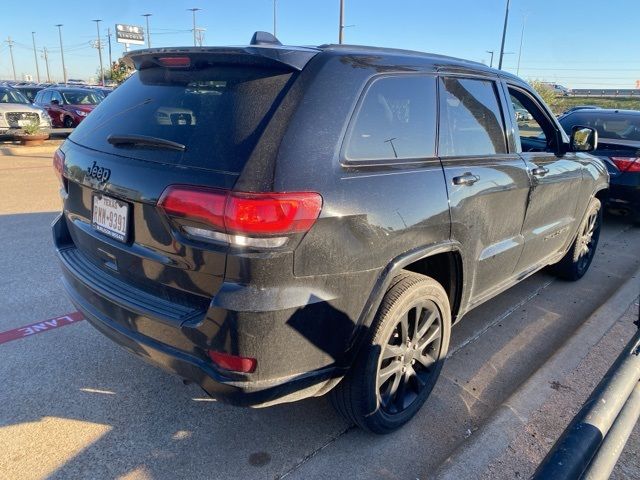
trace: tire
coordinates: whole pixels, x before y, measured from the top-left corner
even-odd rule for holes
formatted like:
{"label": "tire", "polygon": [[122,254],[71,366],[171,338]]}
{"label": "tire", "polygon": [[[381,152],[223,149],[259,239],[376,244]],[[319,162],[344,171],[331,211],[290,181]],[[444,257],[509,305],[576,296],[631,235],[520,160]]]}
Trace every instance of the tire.
{"label": "tire", "polygon": [[[442,286],[430,277],[407,272],[396,276],[384,297],[370,331],[368,341],[362,347],[352,367],[339,384],[331,391],[330,398],[337,411],[349,421],[373,433],[382,434],[393,432],[414,417],[428,397],[439,375],[448,350],[451,328],[451,313],[448,297]],[[417,338],[421,339],[417,345],[412,341]]]}
{"label": "tire", "polygon": [[65,116],[64,119],[63,124],[64,128],[73,128],[75,127],[74,122],[72,118],[68,116]]}
{"label": "tire", "polygon": [[597,198],[592,198],[586,213],[585,217],[580,225],[577,236],[568,252],[558,263],[552,266],[552,272],[557,276],[563,279],[571,281],[576,281],[583,277],[588,270],[593,259],[597,248],[599,238],[603,215],[601,203]]}

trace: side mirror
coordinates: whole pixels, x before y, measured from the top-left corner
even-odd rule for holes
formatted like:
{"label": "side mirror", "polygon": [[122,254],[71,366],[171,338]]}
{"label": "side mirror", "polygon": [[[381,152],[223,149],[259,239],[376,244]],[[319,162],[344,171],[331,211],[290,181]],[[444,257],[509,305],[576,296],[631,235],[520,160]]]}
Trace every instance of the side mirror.
{"label": "side mirror", "polygon": [[571,133],[570,142],[571,151],[578,152],[587,152],[595,150],[598,145],[598,133],[594,128],[582,126],[574,126]]}
{"label": "side mirror", "polygon": [[52,99],[51,102],[52,105],[59,105],[59,100],[55,99]]}

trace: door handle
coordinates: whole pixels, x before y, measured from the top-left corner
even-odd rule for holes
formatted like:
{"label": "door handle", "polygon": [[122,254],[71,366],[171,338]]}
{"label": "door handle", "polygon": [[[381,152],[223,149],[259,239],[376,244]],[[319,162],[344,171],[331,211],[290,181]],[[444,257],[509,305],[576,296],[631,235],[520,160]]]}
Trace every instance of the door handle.
{"label": "door handle", "polygon": [[549,169],[545,167],[537,167],[532,170],[532,174],[535,176],[543,176],[549,173]]}
{"label": "door handle", "polygon": [[469,172],[467,172],[460,176],[453,177],[453,184],[455,185],[468,186],[472,185],[478,181],[480,177]]}

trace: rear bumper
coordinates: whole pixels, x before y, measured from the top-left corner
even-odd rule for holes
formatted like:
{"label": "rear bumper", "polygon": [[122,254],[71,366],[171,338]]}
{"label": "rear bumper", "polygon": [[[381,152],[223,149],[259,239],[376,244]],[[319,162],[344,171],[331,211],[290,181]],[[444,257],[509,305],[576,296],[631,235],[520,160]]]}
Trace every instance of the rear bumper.
{"label": "rear bumper", "polygon": [[[130,352],[165,370],[197,384],[212,397],[233,405],[258,407],[290,401],[321,394],[331,388],[343,376],[343,369],[315,361],[315,365],[283,375],[272,360],[275,351],[281,357],[284,347],[291,343],[287,337],[276,339],[250,331],[250,337],[263,339],[259,348],[264,351],[265,357],[257,356],[261,369],[260,376],[219,371],[206,354],[206,346],[214,344],[208,332],[216,322],[210,322],[208,316],[213,312],[223,325],[246,322],[237,312],[211,307],[209,312],[193,310],[137,290],[100,270],[85,259],[74,245],[70,243],[65,219],[61,215],[53,224],[54,239],[63,274],[63,283],[71,300],[95,328]],[[314,351],[302,351],[294,346],[286,352],[284,362],[294,365],[305,364],[298,358],[307,359],[314,358]],[[252,320],[261,328],[271,331],[278,330],[255,313]],[[268,313],[276,322],[286,324],[287,312],[273,312]],[[246,327],[241,326],[234,335],[246,335]]]}
{"label": "rear bumper", "polygon": [[620,211],[625,214],[632,216],[639,220],[640,220],[640,185],[625,185],[612,182],[609,189],[609,197],[607,203],[609,207]]}

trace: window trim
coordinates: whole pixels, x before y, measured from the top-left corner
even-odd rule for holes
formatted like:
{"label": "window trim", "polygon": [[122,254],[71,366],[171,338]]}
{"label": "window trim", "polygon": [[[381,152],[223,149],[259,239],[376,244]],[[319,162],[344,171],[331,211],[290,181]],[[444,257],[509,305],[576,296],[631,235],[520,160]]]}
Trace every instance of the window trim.
{"label": "window trim", "polygon": [[[369,78],[361,91],[355,106],[352,111],[344,134],[342,140],[339,152],[339,162],[344,167],[356,167],[421,164],[430,163],[438,160],[439,115],[438,88],[438,76],[437,72],[420,72],[398,72],[377,74]],[[385,78],[400,78],[403,77],[414,77],[433,78],[435,82],[435,90],[436,100],[435,137],[434,154],[431,156],[403,158],[365,159],[349,159],[346,154],[347,147],[358,116],[369,91],[374,83]]]}
{"label": "window trim", "polygon": [[[476,75],[464,73],[456,73],[438,72],[438,118],[436,146],[438,157],[441,161],[448,161],[452,159],[484,159],[488,158],[497,159],[509,159],[513,157],[514,152],[511,151],[511,144],[509,140],[507,120],[505,116],[503,99],[499,85],[501,83],[500,78],[478,74]],[[459,78],[471,80],[480,80],[492,83],[502,122],[502,133],[506,151],[502,153],[479,154],[465,155],[451,155],[445,156],[441,155],[439,150],[440,142],[440,123],[441,119],[440,98],[440,94],[441,82],[445,78]]]}

